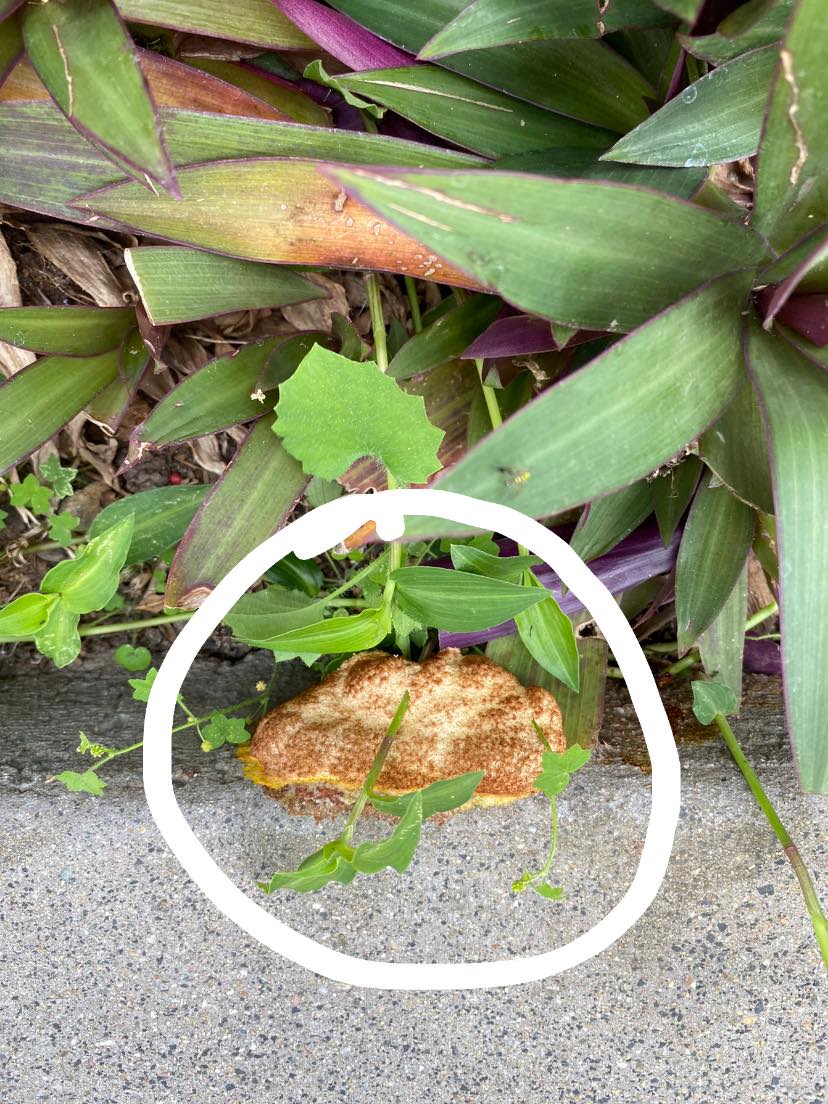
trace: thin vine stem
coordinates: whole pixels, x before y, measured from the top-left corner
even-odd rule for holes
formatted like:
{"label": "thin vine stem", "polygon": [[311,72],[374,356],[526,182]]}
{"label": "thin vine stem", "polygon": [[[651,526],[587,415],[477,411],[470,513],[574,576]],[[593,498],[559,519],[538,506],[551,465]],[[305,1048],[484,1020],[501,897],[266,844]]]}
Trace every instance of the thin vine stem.
{"label": "thin vine stem", "polygon": [[725,715],[716,714],[714,721],[722,735],[730,753],[740,770],[757,803],[770,824],[790,863],[798,880],[826,970],[828,970],[828,921],[822,909],[815,887],[801,855],[782,822],[746,757]]}
{"label": "thin vine stem", "polygon": [[409,692],[405,691],[393,718],[377,751],[355,802],[350,811],[339,840],[345,846],[349,846],[357,822],[365,807],[402,722],[410,704]]}

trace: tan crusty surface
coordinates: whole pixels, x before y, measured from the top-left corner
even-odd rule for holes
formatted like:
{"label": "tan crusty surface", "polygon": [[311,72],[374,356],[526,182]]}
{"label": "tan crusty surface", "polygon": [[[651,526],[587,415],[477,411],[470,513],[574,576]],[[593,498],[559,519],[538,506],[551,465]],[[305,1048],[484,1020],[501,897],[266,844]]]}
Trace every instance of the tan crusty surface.
{"label": "tan crusty surface", "polygon": [[246,762],[245,773],[255,781],[276,788],[326,783],[346,792],[360,788],[404,691],[410,692],[410,705],[378,779],[376,790],[395,795],[411,792],[437,780],[480,769],[486,772],[475,796],[476,804],[496,804],[528,795],[541,768],[542,746],[531,724],[534,718],[555,750],[565,750],[561,713],[553,696],[543,688],[523,686],[512,674],[484,657],[448,649],[420,664],[378,651],[354,655],[323,682],[275,708],[260,722],[250,745],[239,753]]}

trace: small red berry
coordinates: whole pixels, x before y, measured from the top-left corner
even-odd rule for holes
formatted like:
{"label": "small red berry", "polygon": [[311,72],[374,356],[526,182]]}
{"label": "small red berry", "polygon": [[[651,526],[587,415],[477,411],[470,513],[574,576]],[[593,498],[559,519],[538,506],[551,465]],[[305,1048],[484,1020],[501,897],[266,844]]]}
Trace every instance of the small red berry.
{"label": "small red berry", "polygon": [[175,471],[174,471],[169,474],[168,483],[172,485],[178,485],[182,483],[183,479],[181,474]]}

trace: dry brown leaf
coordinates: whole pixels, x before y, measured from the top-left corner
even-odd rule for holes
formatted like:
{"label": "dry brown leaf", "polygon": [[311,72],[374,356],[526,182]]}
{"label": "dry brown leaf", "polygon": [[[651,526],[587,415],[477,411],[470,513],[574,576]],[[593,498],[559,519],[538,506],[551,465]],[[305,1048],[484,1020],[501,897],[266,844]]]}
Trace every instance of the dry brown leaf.
{"label": "dry brown leaf", "polygon": [[748,613],[752,614],[770,605],[776,598],[768,583],[765,573],[755,553],[751,552],[748,561]]}
{"label": "dry brown leaf", "polygon": [[226,463],[222,455],[220,445],[217,434],[212,434],[189,441],[188,443],[197,464],[205,470],[220,476],[225,471]]}
{"label": "dry brown leaf", "polygon": [[[1,230],[0,231],[0,307],[13,307],[22,305],[22,298],[17,273],[17,267]],[[8,378],[21,369],[34,362],[36,358],[34,353],[0,342],[0,370]]]}
{"label": "dry brown leaf", "polygon": [[123,306],[125,302],[124,291],[105,260],[100,242],[92,236],[68,227],[60,227],[42,223],[25,227],[30,242],[35,250],[68,276],[91,297],[98,306]]}
{"label": "dry brown leaf", "polygon": [[342,285],[319,273],[307,273],[305,277],[328,293],[326,298],[282,307],[281,311],[285,319],[298,330],[316,330],[331,331],[332,317],[335,313],[348,318],[350,313],[348,299]]}

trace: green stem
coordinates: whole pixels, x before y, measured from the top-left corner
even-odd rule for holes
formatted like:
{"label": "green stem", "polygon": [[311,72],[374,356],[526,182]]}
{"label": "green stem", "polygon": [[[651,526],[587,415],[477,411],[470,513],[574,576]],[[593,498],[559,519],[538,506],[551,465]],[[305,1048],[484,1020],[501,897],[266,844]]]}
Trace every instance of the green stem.
{"label": "green stem", "polygon": [[759,610],[747,619],[745,626],[745,632],[749,631],[769,618],[777,613],[779,609],[778,604],[774,599],[771,603]]}
{"label": "green stem", "polygon": [[365,282],[373,336],[375,357],[377,365],[383,373],[387,372],[388,366],[387,339],[383,315],[380,286],[378,278],[375,273],[366,273]]}
{"label": "green stem", "polygon": [[417,334],[422,331],[422,320],[416,285],[412,276],[405,275],[404,281],[411,314],[414,333]]}
{"label": "green stem", "polygon": [[698,655],[694,652],[691,653],[667,667],[665,673],[672,676],[677,674],[687,669],[696,665],[699,661]]}
{"label": "green stem", "polygon": [[721,714],[717,714],[714,719],[732,756],[759,806],[770,824],[790,863],[798,880],[824,963],[828,970],[828,920],[822,910],[817,893],[808,871],[796,846],[778,816],[774,807],[745,756],[727,719]]}
{"label": "green stem", "polygon": [[409,705],[410,698],[407,690],[403,696],[392,720],[372,762],[371,766],[355,802],[351,809],[345,825],[338,839],[343,845],[349,845],[357,822],[363,811],[383,766],[385,760],[390,750]]}
{"label": "green stem", "polygon": [[138,749],[143,745],[143,739],[127,747],[120,749],[111,749],[107,754],[91,765],[88,769],[95,772],[101,767],[113,759]]}
{"label": "green stem", "polygon": [[475,362],[483,393],[490,419],[493,429],[499,428],[502,424],[502,416],[494,389],[486,385],[483,381],[484,363],[483,359],[476,359]]}

